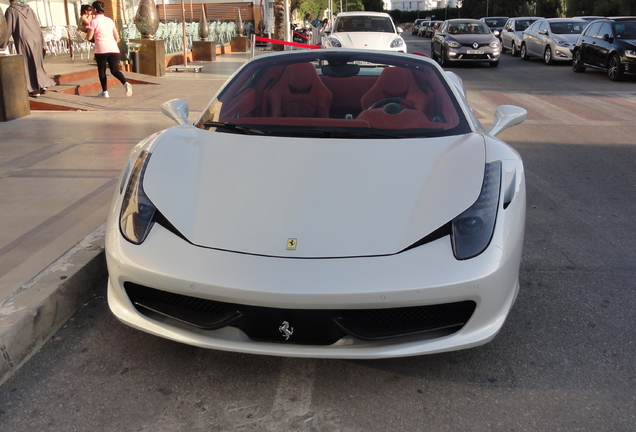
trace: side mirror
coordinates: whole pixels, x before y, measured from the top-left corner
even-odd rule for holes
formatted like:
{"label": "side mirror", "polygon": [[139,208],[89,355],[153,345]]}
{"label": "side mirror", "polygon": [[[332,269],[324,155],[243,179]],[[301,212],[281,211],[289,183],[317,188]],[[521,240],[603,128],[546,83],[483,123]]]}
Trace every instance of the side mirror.
{"label": "side mirror", "polygon": [[546,35],[548,34],[547,30],[537,30],[537,34],[538,33],[545,36]]}
{"label": "side mirror", "polygon": [[493,32],[494,36],[499,37],[500,35],[500,34],[499,30],[494,30]]}
{"label": "side mirror", "polygon": [[403,29],[401,27],[397,27],[397,32],[398,34],[402,34],[403,33]]}
{"label": "side mirror", "polygon": [[181,99],[173,99],[166,102],[161,105],[161,109],[164,114],[175,121],[181,125],[190,123],[188,118],[189,112],[188,104],[185,100]]}
{"label": "side mirror", "polygon": [[522,123],[527,118],[527,111],[524,109],[516,106],[508,105],[501,105],[496,108],[493,125],[486,132],[492,136],[496,136],[504,130],[511,127]]}
{"label": "side mirror", "polygon": [[602,38],[603,40],[603,41],[607,42],[611,42],[612,40],[612,39],[609,34],[604,34]]}

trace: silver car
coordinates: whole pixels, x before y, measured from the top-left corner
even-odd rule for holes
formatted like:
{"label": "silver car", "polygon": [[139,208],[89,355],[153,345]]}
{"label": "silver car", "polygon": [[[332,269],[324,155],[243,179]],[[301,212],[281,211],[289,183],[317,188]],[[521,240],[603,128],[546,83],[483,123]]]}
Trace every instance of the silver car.
{"label": "silver car", "polygon": [[504,53],[509,50],[513,56],[519,57],[522,38],[522,32],[541,17],[514,17],[508,19],[501,33],[502,51]]}
{"label": "silver car", "polygon": [[531,57],[543,57],[545,64],[552,64],[558,61],[572,61],[572,54],[571,50],[574,46],[578,37],[589,22],[583,20],[570,18],[551,18],[549,19],[540,19],[536,21],[523,32],[520,50],[520,55],[523,60],[527,60]]}
{"label": "silver car", "polygon": [[501,46],[499,39],[495,36],[483,21],[471,19],[454,19],[445,21],[432,39],[431,52],[431,57],[435,60],[439,61],[442,66],[446,66],[452,62],[488,62],[490,66],[495,67],[499,65]]}

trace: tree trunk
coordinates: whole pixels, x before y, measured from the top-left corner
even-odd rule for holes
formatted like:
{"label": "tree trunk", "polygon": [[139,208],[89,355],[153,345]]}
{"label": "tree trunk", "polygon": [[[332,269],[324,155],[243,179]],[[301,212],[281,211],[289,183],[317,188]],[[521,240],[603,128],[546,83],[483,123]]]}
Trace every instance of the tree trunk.
{"label": "tree trunk", "polygon": [[[287,0],[274,0],[274,32],[273,39],[284,40],[285,35],[284,22],[284,3],[282,3]],[[276,51],[280,51],[284,50],[284,46],[279,44],[274,44],[272,49]]]}

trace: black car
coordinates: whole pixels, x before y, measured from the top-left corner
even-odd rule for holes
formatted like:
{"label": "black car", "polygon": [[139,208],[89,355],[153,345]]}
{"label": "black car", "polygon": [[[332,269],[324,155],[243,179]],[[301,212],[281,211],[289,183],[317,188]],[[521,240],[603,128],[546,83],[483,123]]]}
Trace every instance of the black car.
{"label": "black car", "polygon": [[617,17],[597,20],[591,23],[585,28],[572,49],[573,57],[573,71],[578,72],[584,72],[587,66],[606,71],[610,80],[615,81],[622,79],[625,74],[636,74],[636,17]]}

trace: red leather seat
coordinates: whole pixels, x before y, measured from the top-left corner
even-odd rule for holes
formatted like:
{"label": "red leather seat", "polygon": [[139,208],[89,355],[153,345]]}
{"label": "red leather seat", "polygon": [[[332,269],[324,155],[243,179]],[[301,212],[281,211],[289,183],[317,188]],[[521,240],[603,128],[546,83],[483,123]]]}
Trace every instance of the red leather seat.
{"label": "red leather seat", "polygon": [[313,65],[309,63],[289,64],[280,79],[269,91],[267,97],[268,117],[312,117],[325,118],[329,117],[329,111],[332,98],[332,94],[322,82]]}
{"label": "red leather seat", "polygon": [[361,98],[362,109],[367,110],[374,103],[384,99],[398,97],[411,102],[415,109],[426,113],[427,105],[432,102],[428,96],[419,88],[412,75],[408,69],[397,67],[388,67],[383,70],[378,79],[371,89]]}

